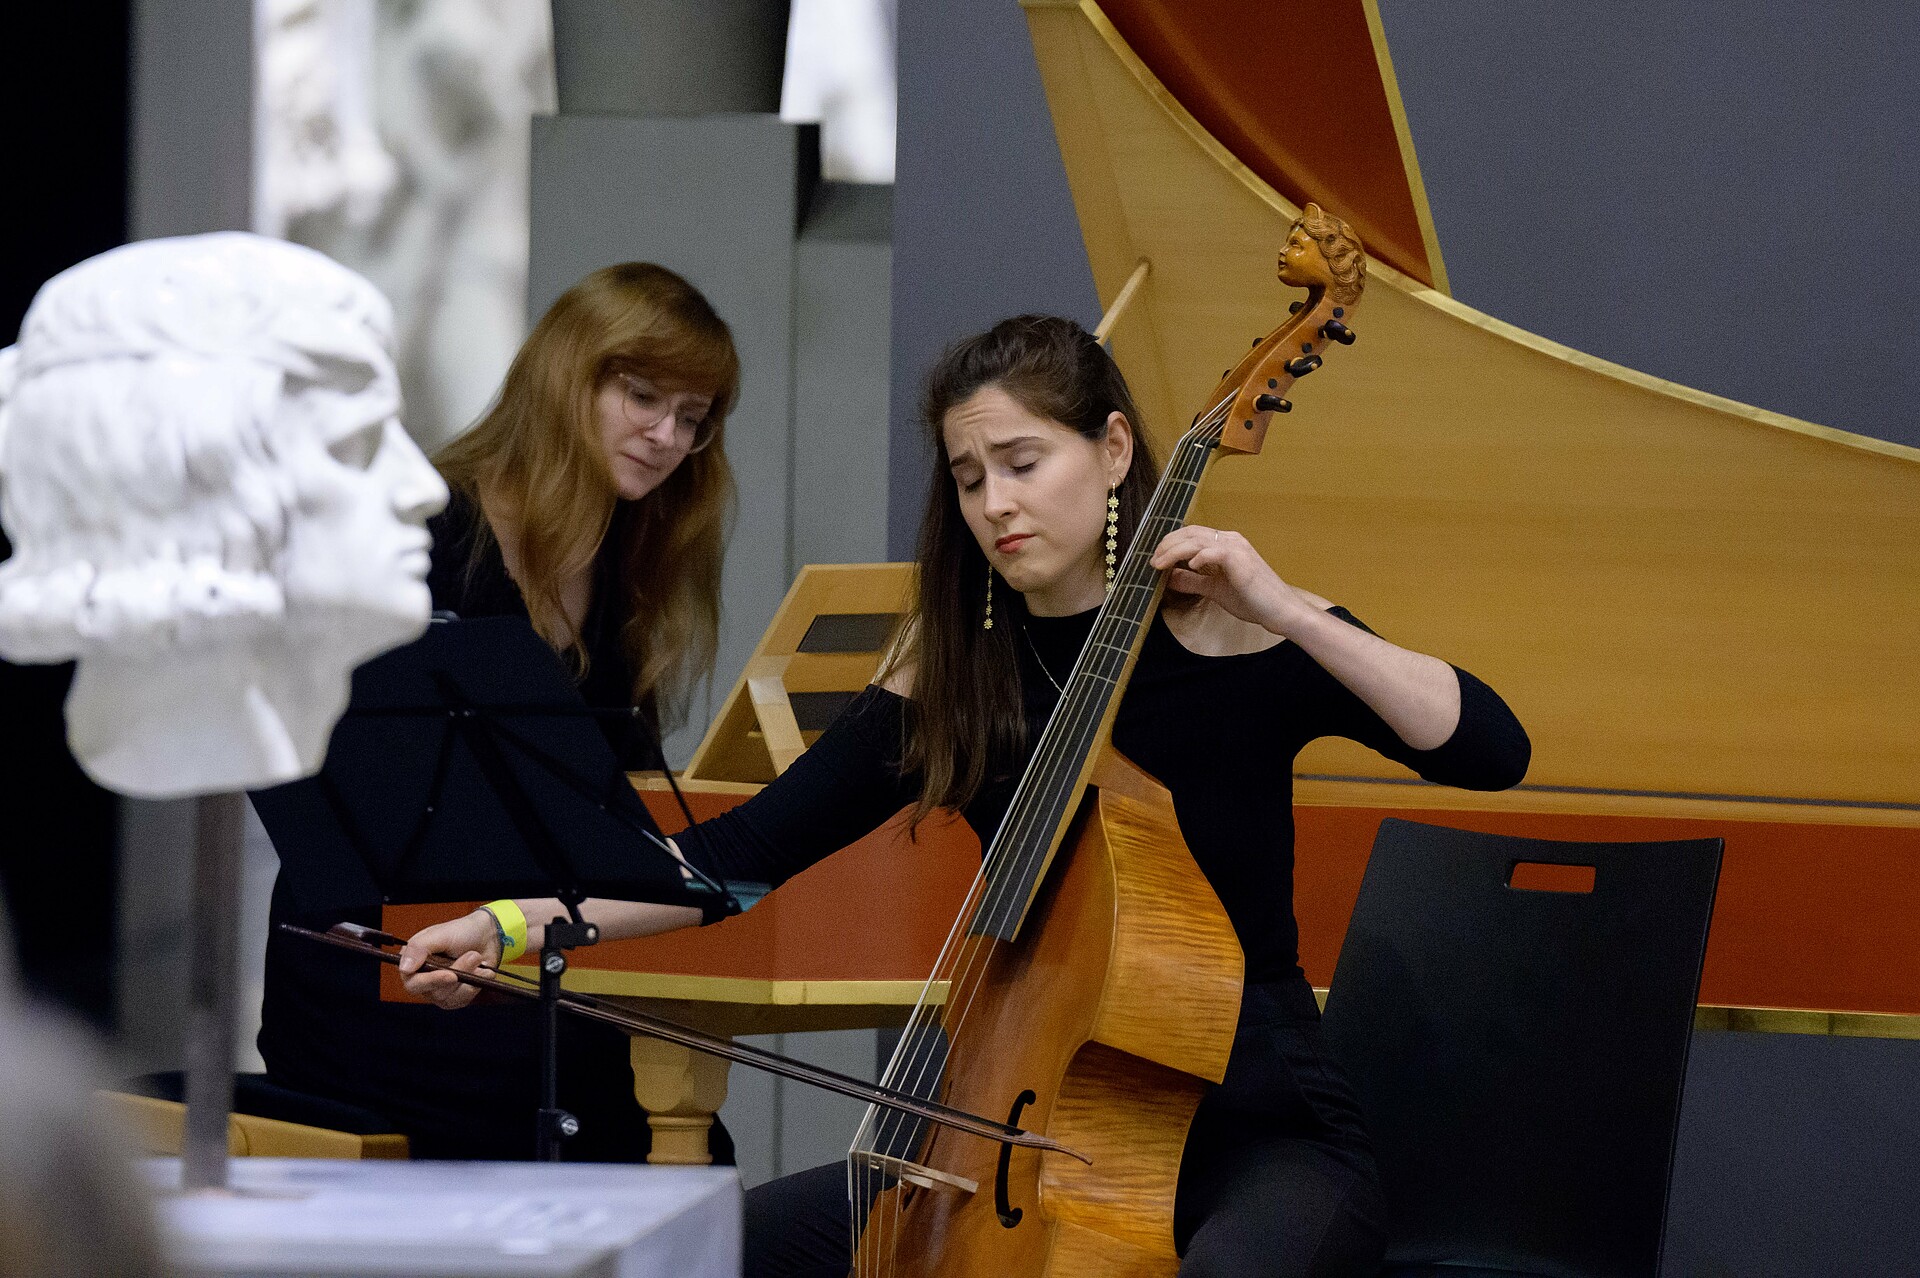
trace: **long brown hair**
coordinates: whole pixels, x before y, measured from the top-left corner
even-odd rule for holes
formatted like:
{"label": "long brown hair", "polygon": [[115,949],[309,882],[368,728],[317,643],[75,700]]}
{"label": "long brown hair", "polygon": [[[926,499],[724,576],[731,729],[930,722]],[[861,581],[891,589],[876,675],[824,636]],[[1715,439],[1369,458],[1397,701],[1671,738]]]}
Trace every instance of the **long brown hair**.
{"label": "long brown hair", "polygon": [[[942,427],[948,411],[984,388],[997,386],[1033,414],[1056,422],[1091,440],[1104,439],[1110,414],[1121,412],[1133,430],[1131,467],[1117,488],[1120,543],[1124,549],[1150,501],[1159,471],[1137,407],[1116,365],[1093,336],[1071,319],[1024,314],[950,347],[927,374],[920,411],[936,454],[918,546],[919,592],[906,624],[898,660],[914,664],[902,765],[925,780],[915,821],[938,806],[958,810],[973,799],[985,783],[1018,765],[1028,745],[1012,625],[982,629],[989,564],[962,516]],[[1003,581],[995,603],[1011,610],[1025,606]]]}
{"label": "long brown hair", "polygon": [[[594,400],[607,380],[622,372],[712,393],[710,445],[682,459],[667,478],[618,522],[620,579],[627,596],[621,643],[634,674],[633,703],[654,706],[668,725],[683,719],[688,693],[713,670],[718,643],[720,575],[736,489],[724,450],[724,419],[739,395],[739,361],[729,329],[701,294],[677,274],[651,263],[625,263],[596,270],[562,295],[540,319],[514,359],[495,403],[471,430],[442,448],[434,459],[449,484],[476,500],[493,500],[517,521],[517,581],[537,632],[584,676],[588,657],[561,601],[561,584],[592,564],[621,504],[600,440]],[[476,557],[485,551],[488,531],[484,519],[473,544]]]}

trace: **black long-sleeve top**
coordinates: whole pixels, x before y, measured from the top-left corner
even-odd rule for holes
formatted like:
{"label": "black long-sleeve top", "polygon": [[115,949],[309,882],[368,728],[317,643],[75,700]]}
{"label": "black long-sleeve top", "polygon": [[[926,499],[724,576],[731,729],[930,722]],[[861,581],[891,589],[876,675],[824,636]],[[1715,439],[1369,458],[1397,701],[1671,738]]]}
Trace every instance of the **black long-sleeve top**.
{"label": "black long-sleeve top", "polygon": [[[414,1158],[531,1158],[539,1084],[537,1008],[519,1004],[470,1008],[454,1016],[428,1006],[380,1002],[378,967],[273,930],[267,946],[260,1051],[274,1083],[374,1110],[410,1137]],[[626,1038],[611,1027],[561,1018],[561,1105],[583,1120],[582,1135],[568,1144],[569,1159],[640,1159],[648,1150],[648,1127],[635,1099]],[[428,583],[435,608],[467,618],[528,615],[524,599],[505,567],[497,541],[482,536],[484,515],[472,499],[457,492],[447,509],[428,523],[434,540]],[[619,641],[626,605],[618,584],[617,522],[595,562],[593,594],[581,631],[589,662],[580,690],[588,705],[619,708],[631,704],[632,669]],[[298,885],[327,879],[327,868],[308,866],[306,874],[278,876],[269,917],[322,931],[342,919],[374,926],[381,922],[380,901],[306,900]],[[658,767],[654,741],[623,718],[602,724],[628,767]],[[350,865],[341,872],[357,883],[364,873]]]}
{"label": "black long-sleeve top", "polygon": [[[1503,789],[1519,783],[1531,758],[1528,736],[1504,701],[1480,679],[1460,670],[1460,723],[1446,743],[1426,751],[1412,749],[1364,702],[1291,641],[1249,654],[1210,658],[1190,652],[1156,617],[1119,709],[1113,732],[1114,746],[1170,790],[1184,839],[1232,921],[1245,955],[1248,983],[1303,983],[1293,908],[1292,764],[1300,749],[1316,738],[1335,735],[1361,742],[1430,781],[1472,789]],[[790,768],[747,803],[676,837],[688,859],[711,875],[776,885],[875,828],[919,795],[919,778],[900,768],[904,698],[870,686]],[[1091,611],[1074,617],[1009,617],[1026,632],[1016,642],[1030,742],[1036,740],[1097,614]],[[996,831],[1018,780],[1018,771],[985,788],[962,814],[986,845]],[[1333,615],[1364,629],[1363,623],[1338,607]]]}
{"label": "black long-sleeve top", "polygon": [[[484,512],[468,494],[455,491],[447,508],[428,523],[434,544],[427,581],[435,610],[450,611],[465,619],[501,616],[531,617],[524,597],[507,570],[498,540],[486,532]],[[594,562],[590,602],[579,633],[588,664],[578,684],[583,702],[594,708],[623,708],[631,705],[634,671],[620,637],[628,618],[627,599],[620,582],[620,557],[625,521],[634,517],[633,503],[620,502]],[[660,768],[657,743],[629,719],[605,719],[602,725],[627,770]],[[640,706],[649,724],[656,723],[656,707],[650,700]]]}

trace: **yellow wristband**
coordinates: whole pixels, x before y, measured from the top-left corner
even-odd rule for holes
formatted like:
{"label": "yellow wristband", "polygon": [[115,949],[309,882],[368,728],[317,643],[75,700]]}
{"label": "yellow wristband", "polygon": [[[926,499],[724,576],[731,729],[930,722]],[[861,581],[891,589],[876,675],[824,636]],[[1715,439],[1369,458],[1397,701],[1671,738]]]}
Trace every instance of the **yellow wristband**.
{"label": "yellow wristband", "polygon": [[502,948],[501,963],[509,963],[521,956],[528,947],[528,925],[524,914],[514,901],[506,898],[489,903],[483,907],[494,919]]}

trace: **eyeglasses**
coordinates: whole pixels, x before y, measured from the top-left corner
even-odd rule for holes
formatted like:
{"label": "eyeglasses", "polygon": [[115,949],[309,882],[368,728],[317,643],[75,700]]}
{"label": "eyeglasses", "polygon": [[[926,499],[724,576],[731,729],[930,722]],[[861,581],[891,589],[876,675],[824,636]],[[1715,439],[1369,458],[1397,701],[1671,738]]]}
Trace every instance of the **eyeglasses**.
{"label": "eyeglasses", "polygon": [[673,419],[675,444],[684,453],[689,455],[701,452],[712,443],[717,433],[719,423],[712,416],[712,403],[709,397],[693,392],[666,393],[645,379],[632,374],[622,372],[615,375],[621,387],[623,411],[629,423],[639,430],[650,431],[671,413]]}

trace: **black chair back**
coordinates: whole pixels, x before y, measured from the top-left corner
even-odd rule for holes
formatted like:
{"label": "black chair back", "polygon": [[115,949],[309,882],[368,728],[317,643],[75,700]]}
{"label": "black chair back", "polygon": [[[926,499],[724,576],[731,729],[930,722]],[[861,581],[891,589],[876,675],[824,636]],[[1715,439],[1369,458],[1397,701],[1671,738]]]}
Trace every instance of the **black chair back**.
{"label": "black chair back", "polygon": [[1564,1278],[1652,1278],[1657,1273],[1681,1092],[1722,848],[1721,839],[1649,843],[1575,843],[1492,835],[1387,819],[1377,837],[1329,993],[1324,1024],[1326,1039],[1352,1081],[1374,1144],[1390,1214],[1389,1274],[1496,1272]]}

